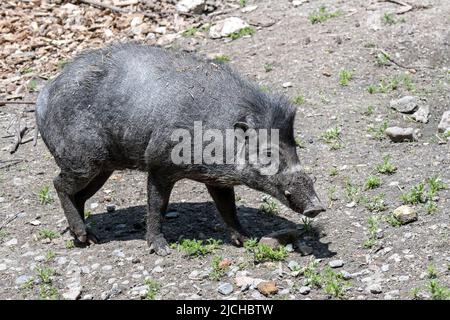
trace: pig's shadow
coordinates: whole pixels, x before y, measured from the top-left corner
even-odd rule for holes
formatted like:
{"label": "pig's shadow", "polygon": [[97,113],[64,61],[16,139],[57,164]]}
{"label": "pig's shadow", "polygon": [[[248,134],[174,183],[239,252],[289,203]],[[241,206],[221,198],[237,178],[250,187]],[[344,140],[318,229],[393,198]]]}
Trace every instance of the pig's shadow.
{"label": "pig's shadow", "polygon": [[[219,240],[227,244],[232,244],[224,224],[215,207],[214,203],[210,202],[201,203],[171,203],[168,212],[175,211],[180,215],[172,219],[166,219],[163,223],[163,232],[169,243],[175,242],[182,238],[187,239],[207,239],[211,238]],[[146,206],[134,206],[106,213],[91,215],[86,221],[91,228],[99,238],[101,243],[106,243],[112,241],[122,241],[138,239],[145,239]],[[238,206],[238,216],[243,226],[249,233],[251,237],[259,238],[272,232],[287,228],[291,229],[302,228],[303,224],[298,224],[279,216],[264,214],[254,208]],[[313,226],[309,232],[301,237],[309,246],[313,247],[313,255],[318,258],[330,257],[336,254],[328,249],[328,243],[320,242],[320,230]]]}

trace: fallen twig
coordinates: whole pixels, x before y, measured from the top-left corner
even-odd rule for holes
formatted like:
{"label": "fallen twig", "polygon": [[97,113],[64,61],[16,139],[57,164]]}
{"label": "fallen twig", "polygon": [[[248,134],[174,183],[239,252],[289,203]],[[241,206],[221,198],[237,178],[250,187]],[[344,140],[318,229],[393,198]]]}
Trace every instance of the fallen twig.
{"label": "fallen twig", "polygon": [[404,7],[405,8],[396,11],[396,14],[403,14],[412,10],[413,8],[413,6],[406,3],[402,1],[396,0],[384,0],[384,2],[388,2],[396,4]]}
{"label": "fallen twig", "polygon": [[5,227],[10,223],[16,219],[20,213],[16,213],[16,214],[8,219],[7,220],[7,221],[3,223],[0,227],[0,231],[1,230]]}
{"label": "fallen twig", "polygon": [[36,124],[34,131],[33,140],[33,146],[36,146],[37,144],[38,136],[39,132]]}
{"label": "fallen twig", "polygon": [[79,0],[80,2],[94,6],[101,8],[109,9],[110,10],[116,12],[125,13],[129,13],[129,11],[125,9],[112,5],[96,1],[90,0]]}
{"label": "fallen twig", "polygon": [[1,100],[0,102],[0,106],[12,104],[23,104],[32,105],[36,104],[36,101],[20,101],[22,100],[17,101]]}
{"label": "fallen twig", "polygon": [[15,143],[11,146],[10,150],[10,154],[12,154],[16,152],[21,142],[23,137],[27,131],[28,129],[25,125],[25,127],[21,129],[20,126],[20,118],[17,123],[16,134],[16,139]]}
{"label": "fallen twig", "polygon": [[8,168],[9,167],[17,164],[25,160],[21,159],[13,159],[11,160],[0,160],[0,163],[10,163],[0,167],[0,169]]}
{"label": "fallen twig", "polygon": [[414,68],[405,66],[394,60],[385,50],[381,49],[378,50],[385,56],[385,58],[399,67],[409,70],[414,70],[415,73],[416,69]]}
{"label": "fallen twig", "polygon": [[[79,0],[80,2],[100,8],[107,9],[108,9],[114,12],[128,14],[141,14],[152,19],[156,19],[157,15],[154,13],[150,13],[138,11],[132,11],[128,10],[112,5],[92,0]],[[192,16],[192,14],[188,13],[178,13],[180,14],[188,16]]]}

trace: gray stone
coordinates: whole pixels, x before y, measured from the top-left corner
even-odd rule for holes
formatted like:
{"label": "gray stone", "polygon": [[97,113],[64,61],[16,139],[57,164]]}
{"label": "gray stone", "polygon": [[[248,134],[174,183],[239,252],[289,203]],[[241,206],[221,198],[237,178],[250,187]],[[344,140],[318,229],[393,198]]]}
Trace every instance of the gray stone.
{"label": "gray stone", "polygon": [[445,111],[447,112],[444,112],[440,122],[438,126],[438,131],[443,133],[450,129],[450,111]]}
{"label": "gray stone", "polygon": [[164,271],[163,267],[162,267],[158,265],[159,266],[155,266],[157,267],[153,268],[151,272],[154,273],[162,273]]}
{"label": "gray stone", "polygon": [[114,204],[108,204],[106,207],[107,212],[111,212],[110,213],[115,211],[116,209],[116,205]]}
{"label": "gray stone", "polygon": [[309,294],[311,290],[312,289],[308,286],[302,286],[301,288],[300,286],[299,292],[300,294],[305,295]]}
{"label": "gray stone", "polygon": [[403,224],[406,224],[417,220],[418,218],[417,214],[414,210],[414,209],[406,205],[402,205],[394,210],[393,215],[395,218]]}
{"label": "gray stone", "polygon": [[430,109],[428,105],[422,105],[424,106],[420,106],[418,110],[412,115],[412,117],[415,121],[423,123],[428,123],[430,113]]}
{"label": "gray stone", "polygon": [[113,267],[110,265],[106,265],[101,268],[103,271],[111,271]]}
{"label": "gray stone", "polygon": [[253,11],[257,9],[259,7],[256,5],[252,5],[250,6],[246,6],[243,8],[241,10],[242,13],[248,13]]}
{"label": "gray stone", "polygon": [[7,265],[5,263],[1,263],[0,266],[0,271],[4,271],[7,270]]}
{"label": "gray stone", "polygon": [[188,13],[201,14],[205,9],[206,4],[206,0],[182,0],[177,3],[175,7],[177,11],[184,13]]}
{"label": "gray stone", "polygon": [[291,244],[287,244],[285,247],[286,251],[289,252],[293,252],[294,250],[293,245]]}
{"label": "gray stone", "polygon": [[418,109],[419,105],[419,100],[417,97],[411,96],[405,96],[403,97],[395,100],[391,100],[390,105],[390,107],[399,112],[404,113],[412,113]]}
{"label": "gray stone", "polygon": [[93,300],[93,296],[89,294],[84,295],[81,299],[82,300]]}
{"label": "gray stone", "polygon": [[8,241],[4,243],[4,246],[8,247],[12,246],[17,245],[18,241],[16,238],[13,238]]}
{"label": "gray stone", "polygon": [[189,279],[194,280],[201,280],[206,279],[209,275],[209,273],[205,271],[201,271],[193,270],[188,276]]}
{"label": "gray stone", "polygon": [[237,17],[230,17],[225,19],[218,22],[210,28],[209,35],[212,39],[215,39],[229,36],[233,33],[240,31],[240,30],[249,26],[246,22],[241,19]]}
{"label": "gray stone", "polygon": [[288,268],[292,271],[296,271],[300,269],[300,266],[298,262],[291,260],[293,261],[289,261],[288,266]]}
{"label": "gray stone", "polygon": [[409,128],[394,127],[390,127],[385,130],[385,134],[394,142],[415,141],[416,141],[416,139],[414,135],[414,129],[409,127]]}
{"label": "gray stone", "polygon": [[223,295],[230,295],[233,291],[233,285],[229,283],[224,283],[218,286],[218,292]]}
{"label": "gray stone", "polygon": [[115,282],[112,286],[111,290],[109,292],[109,298],[111,298],[119,295],[122,291],[118,284],[116,283]]}
{"label": "gray stone", "polygon": [[34,278],[33,277],[28,275],[22,275],[18,277],[17,277],[15,281],[16,284],[18,285],[22,285],[26,283],[30,280]]}
{"label": "gray stone", "polygon": [[367,286],[367,291],[368,291],[373,294],[378,294],[382,293],[382,289],[381,285],[377,283],[374,283]]}
{"label": "gray stone", "polygon": [[349,280],[353,278],[353,275],[348,272],[344,270],[343,271],[342,269],[341,274],[344,280]]}
{"label": "gray stone", "polygon": [[343,266],[344,264],[345,263],[341,260],[333,260],[329,262],[329,266],[332,268],[338,268]]}
{"label": "gray stone", "polygon": [[35,226],[39,226],[41,223],[41,221],[39,220],[33,220],[29,222],[31,225]]}

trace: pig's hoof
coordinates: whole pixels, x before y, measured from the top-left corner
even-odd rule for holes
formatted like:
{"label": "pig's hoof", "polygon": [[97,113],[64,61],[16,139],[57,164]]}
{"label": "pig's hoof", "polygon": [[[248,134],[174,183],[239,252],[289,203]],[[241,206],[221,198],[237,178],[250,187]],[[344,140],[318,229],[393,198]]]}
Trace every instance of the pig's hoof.
{"label": "pig's hoof", "polygon": [[245,235],[237,232],[232,232],[231,237],[231,238],[233,245],[240,247],[243,246],[244,243],[247,239],[248,241],[248,236]]}
{"label": "pig's hoof", "polygon": [[81,246],[87,246],[93,244],[98,244],[99,242],[99,240],[96,235],[92,232],[88,230],[83,234],[75,236],[75,239],[78,245]]}
{"label": "pig's hoof", "polygon": [[155,252],[157,255],[162,256],[166,256],[170,254],[171,250],[166,240],[163,236],[159,236],[157,237],[156,237],[151,240],[149,238],[148,242],[150,249],[151,252]]}

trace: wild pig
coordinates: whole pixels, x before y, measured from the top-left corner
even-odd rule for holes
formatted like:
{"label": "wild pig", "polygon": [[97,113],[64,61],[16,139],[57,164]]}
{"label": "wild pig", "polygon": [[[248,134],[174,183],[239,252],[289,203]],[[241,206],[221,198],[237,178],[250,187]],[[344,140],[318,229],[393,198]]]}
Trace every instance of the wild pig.
{"label": "wild pig", "polygon": [[[79,55],[54,79],[47,84],[37,97],[36,120],[42,138],[61,170],[53,182],[72,233],[80,243],[97,242],[96,237],[87,229],[84,220],[84,203],[99,190],[114,170],[133,169],[148,172],[148,205],[146,238],[150,248],[160,255],[167,255],[170,251],[161,229],[162,216],[166,211],[171,191],[175,183],[181,179],[188,178],[205,184],[228,228],[235,243],[241,245],[246,234],[236,216],[234,186],[242,184],[271,195],[298,213],[313,217],[324,210],[315,192],[312,179],[300,168],[293,132],[295,108],[289,101],[281,96],[264,93],[224,64],[191,55],[138,44],[116,44],[102,49],[89,51]],[[244,133],[244,149],[249,140],[246,132],[258,130],[276,130],[279,141],[277,145],[278,169],[273,175],[262,174],[263,163],[230,164],[226,163],[180,163],[173,160],[173,150],[177,143],[173,138],[174,131],[182,129],[192,134],[194,130],[194,122],[201,122],[202,129],[214,129],[217,134],[233,128]]]}

